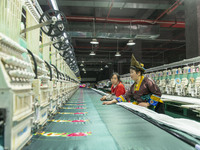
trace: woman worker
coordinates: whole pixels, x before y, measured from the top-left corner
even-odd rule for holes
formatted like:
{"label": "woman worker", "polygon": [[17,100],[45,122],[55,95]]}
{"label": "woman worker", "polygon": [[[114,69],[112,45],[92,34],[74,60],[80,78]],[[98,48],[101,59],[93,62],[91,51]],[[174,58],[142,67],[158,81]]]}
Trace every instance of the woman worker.
{"label": "woman worker", "polygon": [[164,113],[164,105],[162,100],[161,99],[161,93],[159,88],[153,80],[147,77],[144,77],[143,74],[145,71],[144,67],[143,69],[143,64],[140,64],[135,58],[133,54],[132,56],[130,70],[130,74],[131,78],[135,81],[134,83],[126,93],[125,95],[122,95],[116,98],[111,101],[106,102],[102,103],[107,105],[120,102],[126,102],[130,101],[134,104],[152,109],[159,113]]}
{"label": "woman worker", "polygon": [[101,101],[108,100],[112,100],[120,96],[120,95],[124,95],[125,93],[125,88],[123,84],[121,83],[119,74],[117,73],[113,73],[111,77],[111,84],[112,82],[111,90],[111,94],[106,96],[104,96],[100,99]]}

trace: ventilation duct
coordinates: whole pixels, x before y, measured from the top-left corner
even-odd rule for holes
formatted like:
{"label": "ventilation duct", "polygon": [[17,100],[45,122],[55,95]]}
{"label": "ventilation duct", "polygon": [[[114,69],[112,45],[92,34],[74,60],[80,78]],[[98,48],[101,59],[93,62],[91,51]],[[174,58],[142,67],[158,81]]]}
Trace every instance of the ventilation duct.
{"label": "ventilation duct", "polygon": [[138,25],[116,24],[108,24],[108,22],[105,26],[104,23],[96,23],[95,26],[95,37],[93,37],[93,32],[92,23],[84,22],[73,22],[69,25],[69,29],[71,37],[90,38],[100,38],[119,39],[117,38],[124,39],[154,39],[158,37],[159,37],[160,33],[159,28],[160,30],[160,26],[158,25]]}

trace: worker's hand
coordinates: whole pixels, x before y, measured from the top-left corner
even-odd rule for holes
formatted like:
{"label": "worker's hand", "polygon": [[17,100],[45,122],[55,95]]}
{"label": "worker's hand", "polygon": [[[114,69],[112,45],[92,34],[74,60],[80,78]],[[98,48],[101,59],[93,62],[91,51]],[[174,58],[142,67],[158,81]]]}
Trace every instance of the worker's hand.
{"label": "worker's hand", "polygon": [[138,104],[139,106],[148,107],[151,105],[147,102],[142,102]]}
{"label": "worker's hand", "polygon": [[104,96],[99,100],[103,101],[106,100],[106,96]]}
{"label": "worker's hand", "polygon": [[103,102],[103,105],[108,105],[113,104],[118,102],[114,99],[115,100]]}

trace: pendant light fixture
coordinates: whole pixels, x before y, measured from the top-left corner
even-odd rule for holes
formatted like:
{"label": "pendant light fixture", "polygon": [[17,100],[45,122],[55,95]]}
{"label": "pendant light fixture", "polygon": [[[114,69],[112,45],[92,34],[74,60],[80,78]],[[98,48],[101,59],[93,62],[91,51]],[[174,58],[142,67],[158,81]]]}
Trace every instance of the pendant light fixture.
{"label": "pendant light fixture", "polygon": [[93,49],[93,44],[92,46],[92,50],[90,54],[88,54],[92,56],[96,55]]}
{"label": "pendant light fixture", "polygon": [[[132,46],[136,44],[133,40],[134,39],[130,39],[127,44],[128,46]],[[132,38],[132,30],[131,32],[132,25],[130,21],[130,38]]]}
{"label": "pendant light fixture", "polygon": [[136,44],[137,43],[133,42],[133,40],[128,40],[130,41],[126,44],[129,46],[132,46]]}
{"label": "pendant light fixture", "polygon": [[92,44],[98,44],[100,43],[96,40],[98,39],[91,39],[93,40],[89,42]]}
{"label": "pendant light fixture", "polygon": [[94,51],[91,51],[91,53],[89,55],[93,56],[96,55]]}
{"label": "pendant light fixture", "polygon": [[117,51],[115,55],[117,57],[121,56],[121,55],[118,50],[118,39],[117,41]]}
{"label": "pendant light fixture", "polygon": [[[92,38],[92,41],[89,42],[93,45],[94,44],[99,44],[99,43],[95,37],[93,40]],[[97,36],[96,35],[95,32],[95,23],[93,19],[93,31],[94,29],[93,33],[93,37]]]}

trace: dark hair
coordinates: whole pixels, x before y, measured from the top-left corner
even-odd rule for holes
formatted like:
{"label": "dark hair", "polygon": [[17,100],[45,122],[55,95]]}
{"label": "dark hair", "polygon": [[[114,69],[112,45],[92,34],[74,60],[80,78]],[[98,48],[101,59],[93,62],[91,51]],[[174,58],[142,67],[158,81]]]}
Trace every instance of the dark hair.
{"label": "dark hair", "polygon": [[137,74],[139,72],[140,72],[142,76],[144,72],[144,71],[140,69],[133,66],[130,66],[130,69],[135,70]]}
{"label": "dark hair", "polygon": [[120,77],[120,76],[117,72],[113,72],[110,78],[111,78],[115,75],[116,75],[119,82],[121,82]]}

